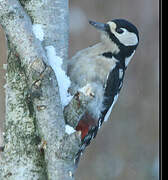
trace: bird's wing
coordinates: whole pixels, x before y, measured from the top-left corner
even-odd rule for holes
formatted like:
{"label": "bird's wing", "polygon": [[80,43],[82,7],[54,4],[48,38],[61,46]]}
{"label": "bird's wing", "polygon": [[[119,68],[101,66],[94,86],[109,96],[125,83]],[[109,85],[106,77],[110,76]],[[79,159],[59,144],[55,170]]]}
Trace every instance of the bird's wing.
{"label": "bird's wing", "polygon": [[[112,108],[116,101],[119,93],[121,89],[125,72],[125,68],[121,66],[118,64],[109,74],[107,78],[107,80],[104,87],[105,89],[104,99],[103,103],[105,108],[104,108],[98,121],[95,120],[86,112],[79,122],[78,127],[77,125],[77,130],[81,130],[82,134],[82,142],[81,147],[76,157],[76,164],[77,164],[81,155],[85,149],[90,143],[92,139],[96,137],[98,130],[102,124],[104,120],[108,119],[109,114],[110,115]],[[95,125],[95,122],[99,122],[97,123]],[[89,123],[92,122],[94,123]]]}
{"label": "bird's wing", "polygon": [[113,107],[117,100],[118,96],[123,84],[123,82],[125,71],[125,67],[124,67],[119,64],[117,64],[115,68],[110,72],[107,78],[107,80],[104,86],[105,89],[104,100],[103,102],[104,108],[101,114],[101,116],[99,120],[99,128],[102,124],[102,123],[108,119]]}

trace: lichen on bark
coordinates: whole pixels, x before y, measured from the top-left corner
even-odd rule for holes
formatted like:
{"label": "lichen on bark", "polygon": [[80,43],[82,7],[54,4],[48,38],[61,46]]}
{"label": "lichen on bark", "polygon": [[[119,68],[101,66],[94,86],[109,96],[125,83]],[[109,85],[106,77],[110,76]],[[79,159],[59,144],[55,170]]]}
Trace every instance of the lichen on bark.
{"label": "lichen on bark", "polygon": [[27,103],[27,96],[29,88],[27,82],[27,78],[25,73],[24,66],[22,66],[21,62],[17,54],[16,48],[12,44],[8,42],[9,51],[8,56],[8,62],[6,80],[7,80],[6,95],[6,107],[7,107],[6,111],[5,134],[4,138],[5,146],[3,156],[1,164],[1,169],[3,166],[3,171],[1,171],[1,179],[19,179],[21,176],[23,180],[27,180],[32,178],[37,179],[46,179],[46,175],[44,167],[45,162],[43,153],[40,153],[38,146],[36,127],[34,123],[34,115],[30,114],[29,107]]}

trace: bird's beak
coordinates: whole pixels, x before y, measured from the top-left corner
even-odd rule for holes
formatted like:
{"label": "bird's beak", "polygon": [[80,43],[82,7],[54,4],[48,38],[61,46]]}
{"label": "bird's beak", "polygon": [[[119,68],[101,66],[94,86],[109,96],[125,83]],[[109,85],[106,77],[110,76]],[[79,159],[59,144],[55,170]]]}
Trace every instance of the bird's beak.
{"label": "bird's beak", "polygon": [[89,19],[89,24],[90,24],[96,28],[97,29],[101,30],[102,31],[106,31],[107,25],[103,23],[97,22],[90,20]]}

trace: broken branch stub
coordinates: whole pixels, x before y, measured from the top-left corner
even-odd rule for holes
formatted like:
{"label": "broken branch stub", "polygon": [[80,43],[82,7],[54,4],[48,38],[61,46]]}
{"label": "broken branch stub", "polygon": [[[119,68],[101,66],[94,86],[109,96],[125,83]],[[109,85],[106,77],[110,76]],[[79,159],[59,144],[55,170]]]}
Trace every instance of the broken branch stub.
{"label": "broken branch stub", "polygon": [[73,97],[69,104],[66,106],[65,107],[63,112],[66,124],[70,125],[71,126],[75,129],[78,124],[78,122],[79,122],[81,118],[84,114],[86,112],[88,103],[92,100],[93,97],[91,96],[87,96],[82,92],[78,91]]}

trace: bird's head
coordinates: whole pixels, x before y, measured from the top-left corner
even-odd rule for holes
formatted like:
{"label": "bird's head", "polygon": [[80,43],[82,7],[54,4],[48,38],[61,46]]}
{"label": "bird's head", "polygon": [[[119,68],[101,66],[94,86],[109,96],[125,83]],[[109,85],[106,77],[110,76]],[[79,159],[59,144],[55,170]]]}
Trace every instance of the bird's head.
{"label": "bird's head", "polygon": [[[116,53],[123,51],[126,53],[128,48],[129,51],[130,49],[135,50],[138,45],[139,41],[139,34],[137,29],[133,24],[126,20],[122,19],[116,19],[114,20],[109,21],[106,23],[95,22],[90,20],[89,23],[97,29],[101,31],[101,40],[105,43],[106,43],[110,46],[116,46]],[[129,54],[125,54],[125,56],[129,56]]]}

